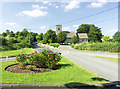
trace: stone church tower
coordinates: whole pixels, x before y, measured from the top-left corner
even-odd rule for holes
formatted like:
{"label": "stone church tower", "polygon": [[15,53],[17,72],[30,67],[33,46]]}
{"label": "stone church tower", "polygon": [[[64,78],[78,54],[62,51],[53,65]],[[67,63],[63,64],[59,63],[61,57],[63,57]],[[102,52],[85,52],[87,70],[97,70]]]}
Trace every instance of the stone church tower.
{"label": "stone church tower", "polygon": [[56,35],[60,33],[62,30],[62,25],[56,25]]}

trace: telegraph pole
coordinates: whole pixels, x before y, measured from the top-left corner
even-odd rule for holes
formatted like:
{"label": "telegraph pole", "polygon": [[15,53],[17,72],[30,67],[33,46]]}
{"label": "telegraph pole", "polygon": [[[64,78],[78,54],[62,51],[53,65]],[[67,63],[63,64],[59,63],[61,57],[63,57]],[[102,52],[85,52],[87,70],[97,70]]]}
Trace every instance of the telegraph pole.
{"label": "telegraph pole", "polygon": [[29,29],[29,45],[30,43],[30,33],[31,29]]}

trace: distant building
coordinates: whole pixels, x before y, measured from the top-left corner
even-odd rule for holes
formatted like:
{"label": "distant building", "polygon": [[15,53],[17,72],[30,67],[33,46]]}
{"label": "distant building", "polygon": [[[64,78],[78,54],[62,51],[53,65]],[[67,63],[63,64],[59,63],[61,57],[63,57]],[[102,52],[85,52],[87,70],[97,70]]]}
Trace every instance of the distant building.
{"label": "distant building", "polygon": [[[77,43],[81,43],[84,42],[88,43],[88,37],[86,33],[77,33],[74,31],[63,31],[68,35],[66,36],[67,38],[65,42],[66,43],[71,43],[71,40],[73,36],[77,36],[79,38],[79,42]],[[62,25],[56,25],[56,35],[60,33],[62,30]]]}

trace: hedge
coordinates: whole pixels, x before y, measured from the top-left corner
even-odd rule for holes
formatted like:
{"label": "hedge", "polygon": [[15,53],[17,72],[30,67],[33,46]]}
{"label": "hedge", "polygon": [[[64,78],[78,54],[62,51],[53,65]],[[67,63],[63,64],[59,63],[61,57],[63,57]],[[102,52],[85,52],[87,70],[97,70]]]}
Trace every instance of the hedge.
{"label": "hedge", "polygon": [[114,42],[107,42],[103,43],[82,43],[76,44],[74,46],[74,44],[70,46],[75,49],[84,50],[97,51],[102,51],[115,52],[120,52],[119,48],[120,50],[120,44],[116,43],[118,42],[112,43]]}

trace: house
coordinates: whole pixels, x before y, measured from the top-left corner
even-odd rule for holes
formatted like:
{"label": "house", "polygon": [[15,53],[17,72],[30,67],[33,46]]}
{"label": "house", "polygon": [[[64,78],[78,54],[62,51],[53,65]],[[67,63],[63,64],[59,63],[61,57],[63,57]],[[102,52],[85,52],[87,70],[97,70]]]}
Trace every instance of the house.
{"label": "house", "polygon": [[[88,38],[87,33],[77,33],[74,31],[63,31],[67,34],[66,38],[67,37],[66,41],[63,43],[71,43],[71,40],[73,36],[77,36],[79,38],[79,42],[77,43],[81,43],[84,42],[88,43]],[[56,35],[60,33],[62,30],[62,25],[56,25]]]}

